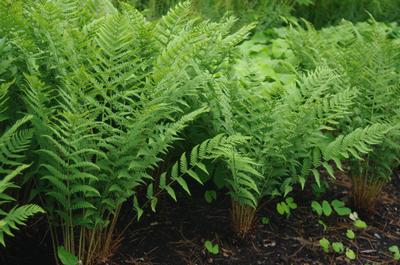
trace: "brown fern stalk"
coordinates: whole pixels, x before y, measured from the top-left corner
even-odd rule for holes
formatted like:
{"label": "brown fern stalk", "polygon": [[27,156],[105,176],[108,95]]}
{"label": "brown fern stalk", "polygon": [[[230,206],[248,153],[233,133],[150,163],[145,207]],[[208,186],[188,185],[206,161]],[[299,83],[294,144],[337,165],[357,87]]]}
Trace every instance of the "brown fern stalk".
{"label": "brown fern stalk", "polygon": [[244,238],[249,232],[251,230],[256,212],[255,208],[250,206],[241,204],[236,201],[232,200],[232,207],[231,211],[232,221],[233,230],[240,238]]}
{"label": "brown fern stalk", "polygon": [[365,176],[360,176],[359,174],[351,177],[352,183],[351,198],[353,206],[357,209],[370,213],[374,211],[380,195],[385,184],[384,180],[378,179],[379,180],[369,178]]}

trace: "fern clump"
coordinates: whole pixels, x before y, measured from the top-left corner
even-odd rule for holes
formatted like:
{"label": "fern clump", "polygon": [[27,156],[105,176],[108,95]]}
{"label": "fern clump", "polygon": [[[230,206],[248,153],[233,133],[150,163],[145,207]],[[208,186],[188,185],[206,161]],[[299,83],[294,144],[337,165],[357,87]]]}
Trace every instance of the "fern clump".
{"label": "fern clump", "polygon": [[[246,234],[251,226],[255,211],[249,208],[256,209],[259,203],[264,197],[287,196],[297,182],[303,188],[309,176],[320,186],[322,169],[334,178],[336,168],[343,169],[342,161],[354,158],[358,160],[372,151],[374,147],[382,143],[391,127],[383,121],[372,125],[364,124],[355,124],[351,129],[345,130],[341,127],[348,123],[355,110],[357,102],[358,92],[347,78],[343,76],[341,70],[328,65],[321,61],[317,68],[304,74],[289,66],[296,81],[258,78],[251,74],[252,69],[245,69],[250,73],[242,76],[242,72],[233,74],[242,78],[238,81],[228,80],[220,80],[210,85],[210,95],[217,95],[209,99],[214,108],[212,110],[214,117],[213,123],[215,129],[250,136],[248,142],[239,149],[221,150],[229,173],[224,182],[233,200],[232,212],[234,228],[240,235]],[[302,62],[294,58],[293,63]],[[235,71],[241,71],[237,66]]]}
{"label": "fern clump", "polygon": [[[137,10],[128,4],[120,3],[120,9],[115,8],[109,1],[85,0],[58,0],[23,3],[24,16],[18,16],[24,26],[10,36],[9,48],[15,53],[23,74],[18,73],[14,91],[22,104],[19,111],[29,113],[33,126],[29,136],[33,137],[31,174],[35,174],[37,186],[33,192],[41,197],[49,221],[54,250],[59,249],[76,256],[85,264],[94,264],[111,256],[118,245],[124,229],[117,230],[122,204],[132,198],[137,218],[141,216],[147,204],[155,212],[159,193],[166,192],[176,201],[176,186],[190,194],[187,177],[202,183],[197,171],[208,172],[203,160],[213,161],[220,159],[222,150],[232,150],[245,141],[245,137],[231,133],[214,133],[193,142],[190,151],[183,152],[176,163],[166,163],[177,156],[169,154],[176,148],[176,142],[184,137],[184,131],[192,122],[211,110],[203,94],[215,80],[217,69],[228,64],[235,46],[243,40],[254,25],[249,25],[233,33],[231,29],[235,20],[229,17],[220,23],[205,21],[193,15],[193,6],[191,2],[180,3],[157,22],[150,22]],[[139,193],[144,189],[146,194]]]}
{"label": "fern clump", "polygon": [[[26,116],[18,120],[0,135],[0,205],[2,206],[0,209],[0,244],[5,246],[5,236],[14,236],[13,230],[19,230],[19,227],[24,226],[28,218],[38,213],[44,213],[42,208],[34,204],[22,205],[15,204],[14,198],[10,195],[9,191],[18,187],[12,180],[23,173],[30,165],[24,163],[25,157],[25,152],[30,146],[32,135],[32,129],[22,129],[26,123],[30,121],[33,116]],[[7,98],[8,87],[14,82],[2,82],[0,79],[0,115],[5,114],[7,109],[8,97]],[[3,116],[3,118],[0,122],[4,124],[7,116]],[[8,204],[14,204],[14,206],[10,208]]]}
{"label": "fern clump", "polygon": [[[289,34],[293,49],[300,60],[305,62],[304,67],[308,69],[321,62],[329,64],[333,68],[338,70],[351,85],[351,89],[356,95],[348,122],[340,125],[338,129],[345,133],[352,131],[359,127],[367,128],[371,131],[376,130],[376,135],[373,140],[374,147],[370,149],[365,146],[358,146],[349,150],[361,150],[365,153],[357,159],[350,159],[348,164],[349,168],[349,174],[353,183],[353,202],[356,207],[372,211],[382,188],[386,182],[390,181],[393,171],[399,164],[398,158],[400,147],[398,143],[400,134],[399,127],[399,104],[400,100],[398,56],[399,43],[392,38],[392,29],[386,25],[373,21],[354,25],[349,22],[345,22],[339,26],[317,31],[309,25],[307,30],[296,28]],[[346,141],[350,144],[356,139],[363,138],[366,132],[357,130],[353,132],[354,138],[350,138]]]}

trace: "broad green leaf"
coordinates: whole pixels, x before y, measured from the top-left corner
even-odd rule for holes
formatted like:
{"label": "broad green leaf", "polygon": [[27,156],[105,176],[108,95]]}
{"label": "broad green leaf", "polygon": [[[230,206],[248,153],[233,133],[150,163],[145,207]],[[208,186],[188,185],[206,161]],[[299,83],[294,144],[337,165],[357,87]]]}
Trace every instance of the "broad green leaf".
{"label": "broad green leaf", "polygon": [[354,260],[356,259],[356,255],[354,251],[352,249],[348,248],[346,248],[346,252],[345,253],[346,257],[350,259],[350,260]]}
{"label": "broad green leaf", "polygon": [[346,237],[350,239],[354,239],[355,238],[355,234],[353,230],[348,229],[346,233]]}
{"label": "broad green leaf", "polygon": [[324,238],[323,238],[319,240],[319,243],[322,248],[323,248],[324,252],[328,253],[329,251],[330,243],[328,239]]}
{"label": "broad green leaf", "polygon": [[288,211],[287,206],[284,202],[277,203],[277,207],[276,205],[277,210],[280,215],[283,215]]}
{"label": "broad green leaf", "polygon": [[64,265],[77,265],[79,261],[77,257],[69,252],[70,251],[64,250],[66,249],[62,246],[59,246],[57,252],[58,257],[62,263]]}
{"label": "broad green leaf", "polygon": [[321,216],[323,212],[322,213],[322,208],[320,204],[316,201],[312,201],[312,202],[311,206],[313,211],[314,211],[319,215],[317,216]]}
{"label": "broad green leaf", "polygon": [[332,209],[328,201],[324,200],[322,204],[322,209],[325,216],[330,216],[332,213]]}
{"label": "broad green leaf", "polygon": [[335,242],[333,243],[332,244],[332,249],[337,253],[342,253],[344,251],[344,247],[343,243],[339,242]]}
{"label": "broad green leaf", "polygon": [[354,221],[353,224],[354,226],[358,228],[363,229],[367,228],[367,224],[363,221],[359,219],[358,219]]}

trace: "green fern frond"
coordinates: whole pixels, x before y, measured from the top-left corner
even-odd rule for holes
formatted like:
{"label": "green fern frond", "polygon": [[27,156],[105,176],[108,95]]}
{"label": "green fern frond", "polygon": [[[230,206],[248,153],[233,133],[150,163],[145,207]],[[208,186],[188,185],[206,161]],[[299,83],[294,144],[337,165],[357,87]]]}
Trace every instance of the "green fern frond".
{"label": "green fern frond", "polygon": [[179,34],[182,29],[185,25],[191,19],[189,15],[191,13],[192,5],[191,1],[185,1],[178,4],[172,9],[164,16],[160,19],[154,29],[155,35],[158,42],[162,47],[166,47],[174,37],[174,34]]}
{"label": "green fern frond", "polygon": [[6,216],[2,219],[0,219],[0,242],[4,247],[5,244],[4,235],[13,236],[12,230],[19,230],[19,226],[25,226],[27,219],[34,215],[38,213],[44,213],[44,211],[40,206],[29,204],[31,205],[26,205],[15,207],[8,212]]}
{"label": "green fern frond", "polygon": [[325,160],[339,160],[343,158],[348,158],[353,155],[355,158],[362,159],[363,155],[368,153],[372,150],[371,147],[378,144],[382,143],[384,140],[386,135],[390,129],[389,125],[383,124],[373,124],[375,125],[368,126],[364,128],[359,128],[348,134],[339,136],[333,141],[324,148],[322,150],[323,155]]}
{"label": "green fern frond", "polygon": [[239,44],[239,43],[243,41],[249,36],[251,31],[256,27],[256,23],[252,23],[244,26],[233,34],[223,39],[222,43],[224,46],[233,47]]}

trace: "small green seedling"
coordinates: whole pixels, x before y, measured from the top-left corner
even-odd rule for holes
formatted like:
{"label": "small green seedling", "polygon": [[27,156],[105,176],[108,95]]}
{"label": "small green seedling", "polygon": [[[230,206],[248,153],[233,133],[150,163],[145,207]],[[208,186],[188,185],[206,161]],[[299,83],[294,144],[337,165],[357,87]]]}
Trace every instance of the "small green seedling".
{"label": "small green seedling", "polygon": [[328,253],[329,251],[330,245],[330,241],[328,239],[324,238],[323,238],[319,240],[319,243],[322,248],[324,251],[324,252]]}
{"label": "small green seedling", "polygon": [[396,245],[391,245],[393,246],[389,247],[389,251],[393,253],[393,256],[394,260],[399,261],[400,259],[400,251],[398,246]]}
{"label": "small green seedling", "polygon": [[355,234],[353,230],[349,229],[348,229],[346,233],[346,237],[352,240],[355,238]]}
{"label": "small green seedling", "polygon": [[342,242],[336,242],[332,243],[332,249],[337,253],[342,253],[344,250],[344,246]]}
{"label": "small green seedling", "polygon": [[363,229],[367,228],[367,224],[363,221],[359,219],[357,221],[356,219],[353,223],[354,226],[358,228]]}
{"label": "small green seedling", "polygon": [[346,248],[346,252],[345,253],[346,257],[350,259],[350,260],[354,260],[356,259],[356,255],[354,251],[352,249],[348,248]]}
{"label": "small green seedling", "polygon": [[207,203],[211,203],[217,199],[217,195],[216,191],[212,190],[208,190],[204,193],[204,197]]}
{"label": "small green seedling", "polygon": [[354,212],[349,215],[349,217],[352,221],[353,219],[353,225],[357,228],[363,229],[367,228],[367,224],[359,218],[357,213],[355,212]]}
{"label": "small green seedling", "polygon": [[347,207],[345,207],[345,203],[343,201],[339,200],[333,200],[331,203],[332,206],[336,213],[340,216],[349,216],[347,215],[351,214],[351,209]]}
{"label": "small green seedling", "polygon": [[297,208],[297,204],[294,201],[292,197],[287,197],[286,200],[279,203],[277,203],[277,210],[280,215],[282,215],[286,214],[287,219],[290,215],[292,209],[293,210]]}
{"label": "small green seedling", "polygon": [[268,217],[262,217],[261,219],[261,223],[265,225],[269,224],[270,220]]}
{"label": "small green seedling", "polygon": [[207,240],[206,240],[204,244],[205,247],[207,251],[211,254],[215,255],[219,253],[219,245],[217,244],[213,244],[211,241]]}
{"label": "small green seedling", "polygon": [[315,201],[314,200],[311,204],[311,207],[315,213],[316,212],[319,216],[325,215],[326,216],[330,216],[332,213],[332,208],[329,203],[329,202],[324,200],[322,203],[322,206],[319,202]]}
{"label": "small green seedling", "polygon": [[339,200],[333,200],[330,204],[328,201],[324,200],[321,205],[318,201],[313,201],[311,205],[312,210],[317,213],[317,215],[321,216],[323,215],[328,217],[332,214],[333,210],[340,216],[346,216],[350,214],[351,214],[351,212],[350,208],[346,207],[345,206],[344,202]]}
{"label": "small green seedling", "polygon": [[321,216],[323,213],[322,207],[320,203],[316,201],[312,201],[311,206],[312,210],[317,213],[318,216]]}

